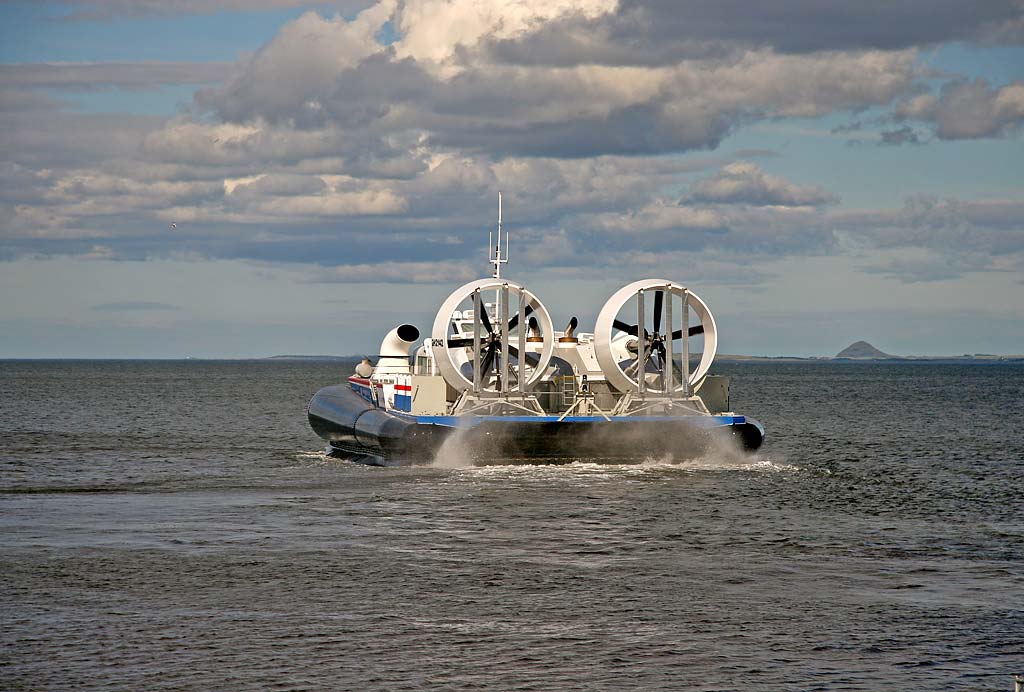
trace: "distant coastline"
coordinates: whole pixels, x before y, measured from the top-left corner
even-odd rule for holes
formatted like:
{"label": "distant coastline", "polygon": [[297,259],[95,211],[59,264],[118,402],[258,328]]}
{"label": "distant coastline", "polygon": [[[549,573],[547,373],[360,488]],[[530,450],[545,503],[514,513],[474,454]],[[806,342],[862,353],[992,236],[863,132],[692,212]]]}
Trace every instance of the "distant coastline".
{"label": "distant coastline", "polygon": [[346,361],[359,360],[364,356],[343,356],[321,355],[277,355],[259,359],[259,360],[294,361]]}
{"label": "distant coastline", "polygon": [[[826,363],[983,363],[1016,362],[1024,361],[1024,355],[965,354],[960,356],[896,356],[888,355],[884,357],[846,357],[812,356],[807,357],[791,356],[755,356],[736,354],[717,354],[716,362]],[[257,360],[292,361],[359,361],[363,356],[359,355],[341,356],[319,355],[277,355]]]}
{"label": "distant coastline", "polygon": [[[893,355],[882,351],[866,341],[855,341],[834,356],[755,356],[736,354],[717,354],[716,361],[721,362],[808,363],[961,363],[981,364],[1024,361],[1024,355],[1001,355],[980,353],[942,356],[905,356]],[[347,361],[358,360],[364,356],[291,355],[278,355],[265,359],[285,361]]]}
{"label": "distant coastline", "polygon": [[[825,356],[753,356],[737,354],[717,354],[716,363],[793,363],[797,364],[838,363],[900,364],[913,363],[948,364],[987,364],[1024,363],[1024,355],[1004,355],[982,354],[954,356],[891,356],[884,358],[844,358]],[[177,358],[127,357],[0,357],[0,362],[93,361],[101,362],[138,361],[196,362],[319,362],[358,363],[365,355],[345,355],[341,356],[285,354],[266,357],[181,357]]]}
{"label": "distant coastline", "polygon": [[1024,361],[1024,355],[969,354],[941,356],[905,356],[893,355],[882,351],[866,341],[860,340],[849,345],[834,356],[808,357],[792,357],[788,356],[774,357],[719,354],[717,357],[719,361],[732,362],[818,362],[841,363],[971,363],[991,363]]}
{"label": "distant coastline", "polygon": [[815,356],[809,357],[787,356],[750,356],[734,354],[718,354],[715,362],[760,362],[827,363],[961,363],[983,364],[1013,362],[1024,362],[1024,355],[1016,355],[966,354],[959,356],[888,356],[880,358],[872,357],[861,357],[857,358],[845,357]]}

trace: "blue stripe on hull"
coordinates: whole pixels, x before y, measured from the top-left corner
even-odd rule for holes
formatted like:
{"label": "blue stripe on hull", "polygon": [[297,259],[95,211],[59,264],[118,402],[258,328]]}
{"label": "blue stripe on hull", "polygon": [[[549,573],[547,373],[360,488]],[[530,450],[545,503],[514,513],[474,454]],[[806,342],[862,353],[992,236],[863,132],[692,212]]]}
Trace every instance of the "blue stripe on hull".
{"label": "blue stripe on hull", "polygon": [[743,424],[747,419],[743,416],[715,416],[709,415],[677,416],[613,416],[607,419],[601,416],[570,416],[563,418],[556,416],[419,416],[404,414],[398,411],[390,411],[394,415],[421,424],[429,424],[462,429],[475,427],[483,423],[550,423],[555,422],[570,423],[604,423],[677,422],[683,422],[701,427],[723,427]]}

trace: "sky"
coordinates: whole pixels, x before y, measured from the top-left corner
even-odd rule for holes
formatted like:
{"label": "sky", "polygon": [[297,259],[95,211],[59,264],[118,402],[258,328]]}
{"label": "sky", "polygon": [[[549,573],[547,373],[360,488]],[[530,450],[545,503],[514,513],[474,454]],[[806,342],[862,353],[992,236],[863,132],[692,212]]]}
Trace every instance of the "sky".
{"label": "sky", "polygon": [[0,358],[103,358],[260,357],[278,354],[374,354],[385,331],[407,321],[428,332],[440,303],[463,282],[490,275],[486,247],[501,192],[512,257],[502,273],[536,293],[559,325],[575,314],[588,332],[606,299],[626,283],[653,276],[686,285],[707,303],[718,321],[720,352],[753,355],[831,356],[858,339],[898,355],[1022,354],[1024,344],[1024,0],[894,0],[851,3],[664,0],[344,0],[315,4],[289,0],[0,0]]}

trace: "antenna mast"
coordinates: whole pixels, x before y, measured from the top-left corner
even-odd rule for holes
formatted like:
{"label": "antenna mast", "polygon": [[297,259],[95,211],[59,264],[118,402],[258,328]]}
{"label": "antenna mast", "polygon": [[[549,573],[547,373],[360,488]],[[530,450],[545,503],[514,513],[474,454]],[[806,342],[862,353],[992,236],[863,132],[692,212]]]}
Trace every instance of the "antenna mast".
{"label": "antenna mast", "polygon": [[505,251],[503,256],[502,251],[502,200],[501,193],[499,190],[498,197],[498,213],[497,234],[496,243],[492,233],[489,232],[489,262],[494,265],[494,271],[493,276],[496,280],[500,278],[500,265],[508,263],[509,245],[508,233],[505,233]]}

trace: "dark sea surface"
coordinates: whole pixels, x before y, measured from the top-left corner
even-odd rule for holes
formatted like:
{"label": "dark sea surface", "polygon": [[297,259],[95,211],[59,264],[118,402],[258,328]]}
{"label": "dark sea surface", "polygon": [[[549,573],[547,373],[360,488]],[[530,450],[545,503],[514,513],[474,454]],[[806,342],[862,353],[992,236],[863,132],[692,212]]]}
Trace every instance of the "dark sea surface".
{"label": "dark sea surface", "polygon": [[721,451],[687,462],[657,459],[638,465],[496,465],[466,468],[459,458],[417,467],[376,468],[325,458],[303,410],[312,392],[349,374],[340,363],[0,361],[0,690],[56,690],[1013,690],[1013,674],[1024,670],[1024,366],[905,364],[722,364],[715,371],[733,375],[733,407],[764,422],[768,442],[756,457]]}

